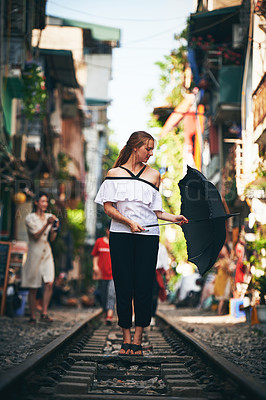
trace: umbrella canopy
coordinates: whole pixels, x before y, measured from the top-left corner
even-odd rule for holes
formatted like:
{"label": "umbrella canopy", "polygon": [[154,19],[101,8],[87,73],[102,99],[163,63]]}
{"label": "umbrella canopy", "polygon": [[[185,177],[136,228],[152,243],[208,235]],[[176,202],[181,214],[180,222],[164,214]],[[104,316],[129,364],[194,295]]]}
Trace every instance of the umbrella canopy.
{"label": "umbrella canopy", "polygon": [[207,180],[203,174],[197,170],[188,166],[187,173],[182,180],[178,181],[181,195],[181,214],[185,216],[190,222],[181,226],[187,243],[188,260],[197,265],[199,272],[202,275],[212,267],[216,260],[220,251],[224,244],[226,236],[225,224],[225,220],[236,214],[226,214],[219,192],[213,184]]}

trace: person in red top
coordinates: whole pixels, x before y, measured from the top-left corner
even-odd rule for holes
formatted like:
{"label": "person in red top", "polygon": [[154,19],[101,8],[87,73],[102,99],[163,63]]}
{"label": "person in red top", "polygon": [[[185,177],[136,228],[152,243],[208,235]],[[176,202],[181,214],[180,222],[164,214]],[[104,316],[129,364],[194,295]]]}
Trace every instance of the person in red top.
{"label": "person in red top", "polygon": [[106,313],[106,324],[111,326],[112,322],[115,303],[115,291],[112,273],[112,269],[111,262],[109,244],[109,227],[106,227],[106,232],[105,236],[97,239],[91,254],[93,257],[93,279],[99,280],[99,289],[102,308]]}

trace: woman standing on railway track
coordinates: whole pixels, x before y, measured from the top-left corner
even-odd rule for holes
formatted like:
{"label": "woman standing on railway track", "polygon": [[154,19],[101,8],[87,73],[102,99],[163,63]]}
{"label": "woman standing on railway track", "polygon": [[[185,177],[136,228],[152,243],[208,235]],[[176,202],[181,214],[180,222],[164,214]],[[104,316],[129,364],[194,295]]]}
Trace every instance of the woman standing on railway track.
{"label": "woman standing on railway track", "polygon": [[[145,225],[158,224],[157,218],[179,224],[189,222],[183,215],[173,215],[165,212],[162,207],[162,200],[159,192],[160,178],[160,173],[146,164],[153,154],[154,146],[154,139],[148,132],[138,131],[132,134],[118,156],[113,168],[108,171],[106,179],[102,184],[94,201],[104,206],[105,213],[112,218],[109,241],[113,275],[116,293],[117,303],[118,325],[123,329],[123,343],[119,354],[142,355],[142,336],[144,327],[149,326],[151,319],[152,290],[157,259],[160,232],[158,225],[145,230]],[[132,298],[134,303],[135,321],[135,331],[132,343],[131,337],[132,317]]]}

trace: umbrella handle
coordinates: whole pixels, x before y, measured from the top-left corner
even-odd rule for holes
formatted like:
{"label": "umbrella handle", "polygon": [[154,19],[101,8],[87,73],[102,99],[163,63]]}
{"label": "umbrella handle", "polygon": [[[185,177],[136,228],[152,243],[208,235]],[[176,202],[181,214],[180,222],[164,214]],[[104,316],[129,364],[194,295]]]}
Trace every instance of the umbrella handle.
{"label": "umbrella handle", "polygon": [[[227,219],[233,216],[236,216],[240,214],[241,213],[234,213],[232,214],[227,214],[223,216],[214,218],[209,218],[194,220],[190,220],[189,219],[188,224],[193,224],[199,222],[207,221],[218,218],[222,218]],[[175,224],[180,226],[178,222],[167,222],[167,223],[146,225],[143,225],[143,227],[153,227],[165,225],[171,224]]]}
{"label": "umbrella handle", "polygon": [[164,225],[174,224],[178,225],[178,223],[176,222],[167,222],[169,223],[155,224],[143,225],[141,226],[145,228],[148,227],[154,227]]}

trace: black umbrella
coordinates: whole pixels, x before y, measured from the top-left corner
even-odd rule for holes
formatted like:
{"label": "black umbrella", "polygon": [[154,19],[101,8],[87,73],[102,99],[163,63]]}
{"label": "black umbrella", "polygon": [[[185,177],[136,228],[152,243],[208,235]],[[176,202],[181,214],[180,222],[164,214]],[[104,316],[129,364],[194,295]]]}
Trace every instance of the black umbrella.
{"label": "black umbrella", "polygon": [[181,195],[181,214],[185,216],[190,222],[181,226],[187,243],[188,260],[197,265],[199,272],[202,275],[212,267],[216,260],[220,251],[224,244],[226,238],[225,219],[238,214],[226,214],[219,192],[213,184],[207,180],[203,174],[197,170],[188,166],[187,173],[182,180],[178,181]]}
{"label": "black umbrella", "polygon": [[[220,251],[224,244],[226,237],[225,220],[230,217],[239,214],[226,214],[219,192],[213,184],[207,180],[203,174],[194,168],[187,166],[187,173],[182,180],[178,181],[181,195],[181,214],[185,216],[190,222],[181,226],[186,240],[187,246],[188,260],[197,265],[199,271],[202,276],[212,267],[216,260]],[[159,225],[166,225],[170,223],[166,223],[153,225],[145,225],[148,227]]]}

